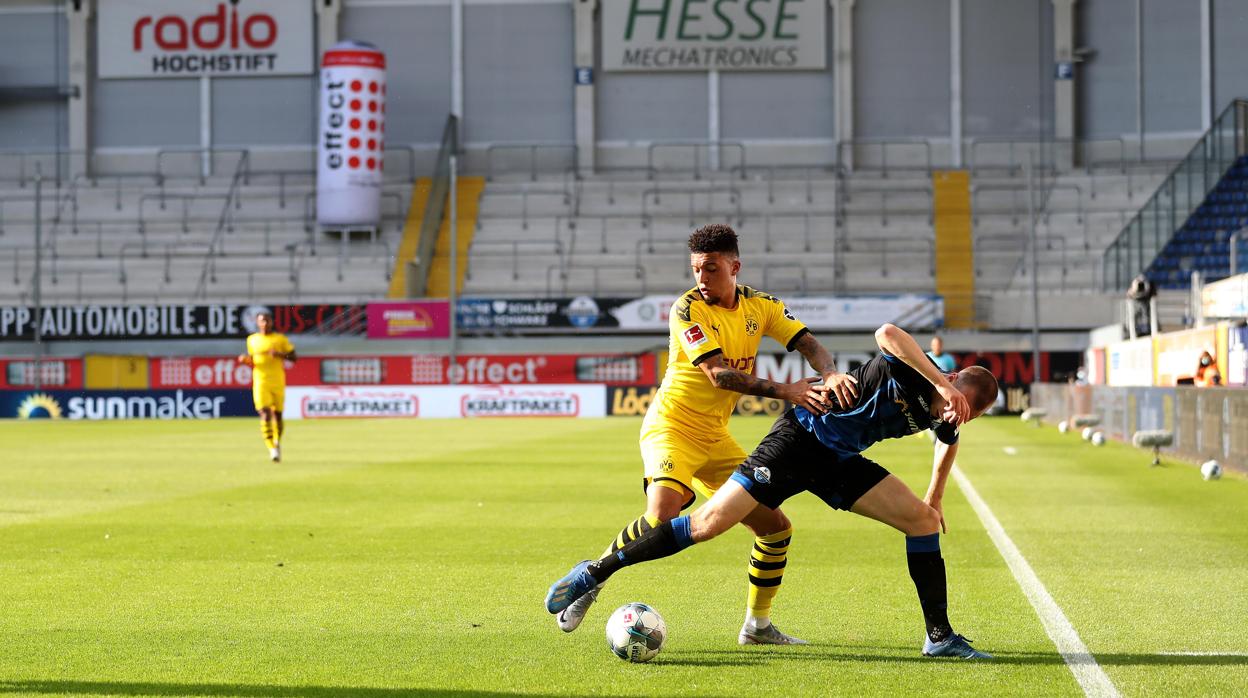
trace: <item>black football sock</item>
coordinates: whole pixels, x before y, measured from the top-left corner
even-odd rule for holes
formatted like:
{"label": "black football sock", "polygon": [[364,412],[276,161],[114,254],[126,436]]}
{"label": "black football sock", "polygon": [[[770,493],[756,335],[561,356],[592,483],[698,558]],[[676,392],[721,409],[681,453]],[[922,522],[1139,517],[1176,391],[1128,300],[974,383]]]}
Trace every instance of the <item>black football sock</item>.
{"label": "black football sock", "polygon": [[617,551],[589,565],[588,571],[598,583],[603,583],[614,573],[625,566],[662,558],[672,555],[693,544],[689,516],[683,516],[660,524],[627,543]]}
{"label": "black football sock", "polygon": [[947,587],[945,566],[940,552],[939,534],[935,533],[926,536],[906,537],[906,544],[909,573],[916,587],[924,617],[928,636],[934,642],[939,642],[948,638],[953,632],[947,614]]}

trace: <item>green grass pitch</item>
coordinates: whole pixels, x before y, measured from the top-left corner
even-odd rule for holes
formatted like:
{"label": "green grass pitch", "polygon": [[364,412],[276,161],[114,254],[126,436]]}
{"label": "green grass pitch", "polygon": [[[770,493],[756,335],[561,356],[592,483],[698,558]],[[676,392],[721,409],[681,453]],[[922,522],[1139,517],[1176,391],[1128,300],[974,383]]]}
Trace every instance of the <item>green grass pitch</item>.
{"label": "green grass pitch", "polygon": [[[899,533],[800,495],[784,505],[796,528],[786,579],[773,614],[780,627],[813,643],[803,648],[738,647],[735,640],[744,612],[749,537],[743,528],[664,561],[624,570],[611,581],[581,631],[564,635],[542,607],[546,586],[579,559],[594,556],[643,507],[635,418],[601,420],[361,421],[294,422],[288,428],[282,465],[267,462],[255,421],[98,423],[12,422],[0,424],[0,694],[45,695],[337,696],[598,695],[1079,695],[1081,691],[1003,560],[955,483],[945,499],[949,533],[943,538],[954,626],[999,659],[988,664],[920,658],[922,624]],[[1248,684],[1248,481],[1235,475],[1204,483],[1194,466],[1172,462],[1150,470],[1148,454],[1116,443],[1097,449],[1072,436],[1003,418],[978,421],[965,429],[960,464],[1122,695],[1244,695]],[[601,626],[613,608],[634,599],[653,604],[667,620],[671,639],[650,665],[628,665],[606,650]],[[869,453],[919,491],[926,486],[932,449],[924,437],[883,444]],[[733,418],[733,431],[748,451],[765,432],[770,419]]]}

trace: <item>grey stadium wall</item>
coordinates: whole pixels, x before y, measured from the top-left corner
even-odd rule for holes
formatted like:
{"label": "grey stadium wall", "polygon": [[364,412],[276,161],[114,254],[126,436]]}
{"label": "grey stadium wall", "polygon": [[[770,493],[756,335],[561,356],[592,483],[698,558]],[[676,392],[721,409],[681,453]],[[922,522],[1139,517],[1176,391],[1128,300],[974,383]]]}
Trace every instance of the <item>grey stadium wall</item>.
{"label": "grey stadium wall", "polygon": [[[1135,0],[1077,0],[1077,45],[1095,51],[1078,69],[1078,134],[1085,138],[1134,138],[1137,77],[1143,86],[1145,140],[1161,148],[1188,142],[1201,129],[1200,56],[1200,0],[1142,1],[1142,74],[1136,73]],[[470,149],[497,142],[575,140],[572,0],[464,0],[464,139]],[[950,2],[943,0],[862,0],[853,4],[854,136],[858,138],[926,138],[938,143],[950,137]],[[1053,7],[1051,0],[960,0],[963,137],[1026,137],[1052,131]],[[338,35],[373,42],[390,55],[389,142],[435,145],[451,103],[450,0],[343,0]],[[720,137],[766,147],[830,148],[835,139],[835,12],[827,12],[828,69],[779,73],[724,73],[720,83]],[[704,73],[629,74],[597,72],[596,129],[600,147],[707,137],[708,86]],[[93,148],[119,150],[199,145],[199,90],[196,79],[102,80],[89,78],[93,102],[89,131]],[[281,149],[312,147],[317,78],[310,76],[214,79],[211,121],[215,145]],[[66,83],[66,30],[63,3],[51,0],[0,0],[0,88]],[[1240,0],[1212,0],[1212,109],[1248,92],[1248,73],[1238,68],[1248,29],[1248,6]],[[66,147],[64,101],[0,100],[0,149],[43,150]]]}

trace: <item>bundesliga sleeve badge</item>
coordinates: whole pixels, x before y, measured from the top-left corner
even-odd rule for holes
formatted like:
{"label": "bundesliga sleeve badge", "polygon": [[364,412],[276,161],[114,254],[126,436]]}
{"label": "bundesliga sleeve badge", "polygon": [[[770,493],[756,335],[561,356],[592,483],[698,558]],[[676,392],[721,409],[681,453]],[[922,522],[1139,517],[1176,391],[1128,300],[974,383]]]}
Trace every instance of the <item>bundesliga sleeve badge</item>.
{"label": "bundesliga sleeve badge", "polygon": [[682,333],[683,338],[687,346],[691,348],[695,348],[703,344],[708,340],[700,325],[694,324]]}

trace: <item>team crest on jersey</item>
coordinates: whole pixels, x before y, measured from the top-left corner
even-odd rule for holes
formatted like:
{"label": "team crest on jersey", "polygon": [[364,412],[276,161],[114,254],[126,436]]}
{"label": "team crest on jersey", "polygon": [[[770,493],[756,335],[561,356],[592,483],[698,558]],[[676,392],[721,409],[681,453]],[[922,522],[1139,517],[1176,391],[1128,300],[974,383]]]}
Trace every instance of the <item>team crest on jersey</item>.
{"label": "team crest on jersey", "polygon": [[683,332],[683,337],[687,345],[691,348],[695,348],[703,344],[708,340],[702,328],[698,324],[694,324]]}
{"label": "team crest on jersey", "polygon": [[664,473],[668,473],[672,472],[674,468],[674,464],[670,456],[665,456],[659,465],[659,470]]}
{"label": "team crest on jersey", "polygon": [[759,325],[756,319],[751,316],[746,316],[745,321],[745,330],[748,336],[755,336],[759,329]]}
{"label": "team crest on jersey", "polygon": [[753,477],[759,484],[769,484],[771,479],[770,469],[764,466],[754,468]]}

